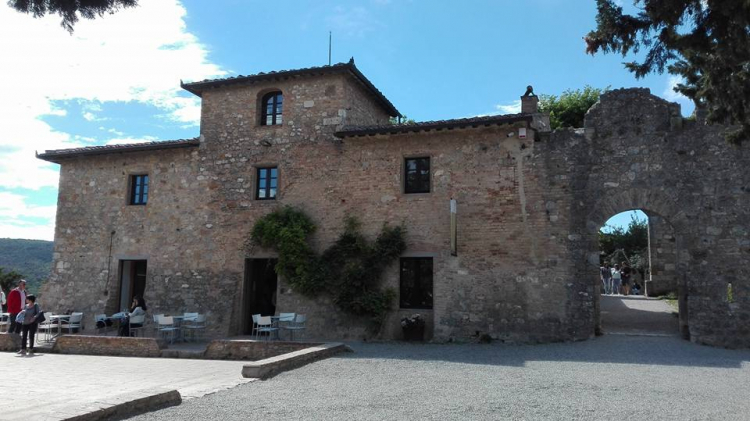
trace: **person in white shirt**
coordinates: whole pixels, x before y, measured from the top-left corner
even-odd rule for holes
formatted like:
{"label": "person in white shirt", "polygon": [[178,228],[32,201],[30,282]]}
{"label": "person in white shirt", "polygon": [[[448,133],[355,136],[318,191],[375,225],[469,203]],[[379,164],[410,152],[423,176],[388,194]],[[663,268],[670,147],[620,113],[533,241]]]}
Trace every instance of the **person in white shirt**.
{"label": "person in white shirt", "polygon": [[620,267],[617,263],[612,270],[612,281],[613,287],[612,294],[622,295],[620,293],[620,289],[622,281],[622,274],[620,268]]}

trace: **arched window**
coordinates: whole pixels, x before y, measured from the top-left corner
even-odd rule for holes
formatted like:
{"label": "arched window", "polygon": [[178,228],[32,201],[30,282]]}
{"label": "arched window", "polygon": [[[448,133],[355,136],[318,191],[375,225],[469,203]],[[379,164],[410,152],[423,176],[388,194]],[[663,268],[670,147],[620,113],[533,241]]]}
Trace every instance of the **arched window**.
{"label": "arched window", "polygon": [[261,125],[282,125],[283,94],[279,91],[271,92],[263,96],[261,104],[262,108]]}

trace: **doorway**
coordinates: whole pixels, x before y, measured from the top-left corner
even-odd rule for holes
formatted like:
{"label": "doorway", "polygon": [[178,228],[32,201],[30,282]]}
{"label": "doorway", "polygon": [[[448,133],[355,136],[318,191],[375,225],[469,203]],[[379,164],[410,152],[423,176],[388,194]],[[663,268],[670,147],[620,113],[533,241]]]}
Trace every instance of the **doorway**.
{"label": "doorway", "polygon": [[145,291],[147,272],[147,260],[121,260],[119,269],[120,277],[119,301],[119,306],[118,310],[128,310],[135,296],[139,296],[143,297]]}
{"label": "doorway", "polygon": [[274,315],[276,311],[276,303],[278,280],[275,269],[278,259],[261,258],[257,259],[250,258],[245,260],[245,272],[243,294],[243,313],[242,334],[251,334],[253,325],[252,318],[252,314],[270,315]]}

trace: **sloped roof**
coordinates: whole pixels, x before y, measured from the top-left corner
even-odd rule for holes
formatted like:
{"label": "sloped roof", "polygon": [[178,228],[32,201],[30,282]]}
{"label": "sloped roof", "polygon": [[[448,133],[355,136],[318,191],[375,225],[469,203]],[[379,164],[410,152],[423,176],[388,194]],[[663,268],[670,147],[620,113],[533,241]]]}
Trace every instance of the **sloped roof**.
{"label": "sloped roof", "polygon": [[321,75],[343,73],[348,73],[361,83],[366,90],[370,92],[379,104],[392,116],[397,117],[401,116],[400,112],[394,106],[359,70],[355,65],[353,57],[348,63],[339,63],[328,66],[323,66],[289,70],[276,71],[261,73],[250,75],[242,75],[219,79],[205,80],[196,82],[186,83],[181,82],[181,87],[186,90],[200,97],[204,91],[221,87],[235,85],[246,85],[261,82],[287,79],[296,77]]}
{"label": "sloped roof", "polygon": [[394,124],[363,126],[346,126],[336,132],[335,136],[342,138],[404,133],[437,130],[435,131],[469,128],[485,127],[496,125],[508,124],[520,121],[526,121],[530,122],[534,119],[532,114],[517,114],[477,117],[445,120],[430,121],[407,124]]}
{"label": "sloped roof", "polygon": [[185,139],[128,144],[96,146],[78,148],[51,150],[47,150],[42,154],[37,153],[36,157],[46,161],[58,163],[62,160],[82,156],[99,155],[117,153],[124,153],[157,150],[196,147],[200,145],[200,141],[197,137],[192,139]]}

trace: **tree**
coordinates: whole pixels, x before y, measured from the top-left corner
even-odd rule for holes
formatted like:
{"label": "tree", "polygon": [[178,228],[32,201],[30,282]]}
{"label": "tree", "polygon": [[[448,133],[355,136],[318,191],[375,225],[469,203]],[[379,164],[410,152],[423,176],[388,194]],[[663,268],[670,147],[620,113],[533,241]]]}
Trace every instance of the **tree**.
{"label": "tree", "polygon": [[578,128],[583,127],[584,117],[589,108],[595,104],[599,99],[600,95],[608,90],[608,88],[603,89],[593,88],[587,85],[583,90],[567,90],[559,97],[552,95],[540,95],[539,111],[550,114],[551,129],[555,129],[565,127],[571,127]]}
{"label": "tree", "polygon": [[626,230],[621,227],[603,227],[599,234],[599,244],[603,257],[604,261],[614,264],[622,261],[621,251],[627,256],[630,261],[630,266],[638,270],[643,274],[648,268],[648,219],[640,219],[636,216],[632,215],[631,220]]}
{"label": "tree", "polygon": [[18,11],[27,14],[32,13],[35,18],[43,17],[48,14],[57,14],[62,17],[61,26],[71,33],[73,32],[73,27],[78,20],[78,15],[88,19],[92,19],[103,16],[106,13],[112,14],[116,12],[121,8],[136,7],[139,0],[8,0],[9,5]]}
{"label": "tree", "polygon": [[10,272],[6,272],[1,266],[0,269],[0,288],[2,288],[2,291],[7,293],[17,284],[19,280],[23,279],[23,275],[11,270]]}
{"label": "tree", "polygon": [[664,73],[665,68],[669,73],[683,77],[683,81],[674,90],[693,100],[697,106],[707,106],[709,122],[737,124],[741,127],[727,132],[727,139],[737,144],[750,137],[750,0],[634,0],[634,5],[639,11],[636,15],[625,14],[615,0],[597,0],[597,28],[585,37],[587,53],[618,53],[625,57],[630,53],[637,54],[641,48],[647,49],[643,60],[624,63],[626,67],[639,79],[652,72]]}

